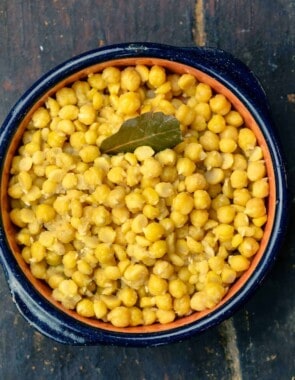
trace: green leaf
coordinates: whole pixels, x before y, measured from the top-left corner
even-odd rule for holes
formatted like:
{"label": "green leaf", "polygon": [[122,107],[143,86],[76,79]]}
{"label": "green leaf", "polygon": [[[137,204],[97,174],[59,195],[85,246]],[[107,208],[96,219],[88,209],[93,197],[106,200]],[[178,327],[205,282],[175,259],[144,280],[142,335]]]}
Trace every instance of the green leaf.
{"label": "green leaf", "polygon": [[173,116],[163,114],[162,112],[148,112],[136,117],[128,120],[123,123],[118,132],[104,140],[100,147],[102,153],[114,154],[122,152],[133,152],[137,147],[145,145],[153,148],[156,153],[167,148],[172,148],[182,141],[182,138],[179,121]]}

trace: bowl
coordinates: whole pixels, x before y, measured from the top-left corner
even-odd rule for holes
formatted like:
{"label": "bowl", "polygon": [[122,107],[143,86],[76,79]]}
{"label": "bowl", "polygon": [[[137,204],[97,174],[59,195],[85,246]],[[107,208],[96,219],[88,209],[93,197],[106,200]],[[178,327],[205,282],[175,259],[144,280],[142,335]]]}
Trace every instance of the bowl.
{"label": "bowl", "polygon": [[[231,316],[253,293],[262,281],[277,257],[287,223],[287,181],[281,150],[275,135],[266,96],[259,82],[252,72],[241,62],[222,50],[196,47],[185,48],[151,43],[126,43],[117,45],[107,46],[79,55],[61,64],[47,73],[32,85],[17,102],[8,115],[0,130],[1,195],[0,258],[13,299],[19,311],[32,326],[45,335],[61,343],[81,345],[110,344],[130,346],[143,346],[164,344],[185,339],[215,326]],[[20,248],[16,242],[16,228],[12,223],[9,216],[10,209],[7,191],[11,164],[29,120],[34,112],[45,100],[59,89],[84,77],[91,73],[99,72],[109,66],[131,66],[136,64],[161,66],[174,73],[194,75],[198,81],[206,83],[215,91],[226,96],[236,110],[243,116],[246,126],[253,131],[263,152],[269,184],[269,195],[267,199],[267,219],[259,250],[253,258],[250,266],[235,282],[221,301],[214,308],[194,312],[169,323],[127,327],[116,327],[109,323],[78,315],[75,311],[64,308],[59,302],[52,298],[50,289],[43,281],[33,276],[20,252]]]}

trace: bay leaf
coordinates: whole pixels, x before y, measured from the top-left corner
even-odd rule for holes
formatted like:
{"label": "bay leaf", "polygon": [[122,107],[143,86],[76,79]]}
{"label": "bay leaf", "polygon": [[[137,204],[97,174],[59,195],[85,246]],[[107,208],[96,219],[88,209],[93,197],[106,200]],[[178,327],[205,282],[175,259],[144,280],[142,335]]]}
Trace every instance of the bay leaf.
{"label": "bay leaf", "polygon": [[143,145],[152,147],[156,153],[167,148],[172,148],[182,141],[182,138],[179,121],[173,116],[165,114],[161,112],[147,112],[137,117],[126,120],[121,126],[118,132],[110,136],[103,141],[100,147],[102,153],[114,154],[122,152],[133,152],[138,147]]}

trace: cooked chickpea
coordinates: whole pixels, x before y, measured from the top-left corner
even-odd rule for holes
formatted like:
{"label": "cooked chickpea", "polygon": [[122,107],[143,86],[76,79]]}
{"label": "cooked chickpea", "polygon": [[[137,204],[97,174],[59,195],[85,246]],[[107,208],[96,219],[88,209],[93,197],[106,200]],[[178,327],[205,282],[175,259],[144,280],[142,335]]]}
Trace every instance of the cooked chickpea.
{"label": "cooked chickpea", "polygon": [[191,214],[190,215],[190,219],[193,226],[198,227],[202,227],[205,225],[209,218],[209,214],[207,210],[201,210],[197,209],[199,210],[193,210]]}
{"label": "cooked chickpea", "polygon": [[209,185],[216,185],[222,182],[224,178],[224,173],[222,169],[220,168],[212,168],[205,173],[205,177]]}
{"label": "cooked chickpea", "polygon": [[196,97],[197,101],[202,102],[208,102],[210,99],[212,95],[212,90],[210,86],[206,84],[201,82],[196,87]]}
{"label": "cooked chickpea", "polygon": [[246,237],[239,246],[239,252],[244,256],[248,258],[254,255],[255,255],[259,248],[259,243],[252,237]]}
{"label": "cooked chickpea", "polygon": [[218,151],[219,147],[219,138],[216,133],[215,133],[211,131],[207,130],[201,136],[199,140],[205,151],[211,151],[215,150]]}
{"label": "cooked chickpea", "polygon": [[142,161],[143,161],[148,158],[153,156],[155,152],[154,151],[150,146],[140,146],[135,149],[134,154],[137,160]]}
{"label": "cooked chickpea", "polygon": [[244,256],[240,255],[237,255],[233,256],[229,256],[228,261],[230,266],[234,271],[239,272],[244,271],[248,269],[250,265],[250,261]]}
{"label": "cooked chickpea", "polygon": [[140,264],[133,264],[129,266],[128,266],[124,273],[124,278],[127,284],[131,287],[136,289],[137,288],[143,285],[147,279],[149,274],[148,270],[144,265]]}
{"label": "cooked chickpea", "polygon": [[44,222],[48,222],[53,219],[54,219],[56,213],[52,206],[51,206],[47,204],[41,204],[37,206],[35,211],[37,220],[44,223]]}
{"label": "cooked chickpea", "polygon": [[222,242],[224,242],[232,239],[234,231],[234,227],[232,225],[223,223],[221,224],[220,224],[213,229],[215,236]]}
{"label": "cooked chickpea", "polygon": [[84,317],[92,317],[95,315],[94,306],[93,302],[91,300],[87,299],[83,299],[77,303],[76,308],[78,314]]}
{"label": "cooked chickpea", "polygon": [[101,300],[94,300],[93,305],[94,313],[97,319],[103,319],[106,315],[108,311],[106,304]]}
{"label": "cooked chickpea", "polygon": [[248,181],[248,179],[247,172],[243,170],[238,170],[238,169],[233,171],[230,177],[231,186],[236,189],[241,189],[247,187]]}
{"label": "cooked chickpea", "polygon": [[244,206],[245,206],[248,201],[249,200],[251,199],[251,195],[250,191],[246,188],[237,188],[239,189],[235,189],[233,193],[233,203],[237,205]]}
{"label": "cooked chickpea", "polygon": [[144,206],[142,212],[143,210],[143,213],[147,218],[152,220],[157,218],[159,216],[160,212],[160,211],[156,206],[148,205],[148,204]]}
{"label": "cooked chickpea", "polygon": [[39,107],[34,113],[32,117],[32,121],[35,127],[38,128],[44,128],[50,123],[51,119],[49,112],[43,107]]}
{"label": "cooked chickpea", "polygon": [[107,318],[114,326],[119,327],[127,327],[130,323],[130,309],[124,306],[118,306],[110,311],[107,315]]}
{"label": "cooked chickpea", "polygon": [[175,165],[176,159],[176,154],[174,150],[170,149],[166,149],[161,151],[156,155],[157,160],[163,165],[171,166]]}
{"label": "cooked chickpea", "polygon": [[141,78],[139,74],[135,69],[131,67],[126,67],[121,73],[121,88],[124,90],[130,91],[134,91],[138,90],[139,87],[141,82]]}
{"label": "cooked chickpea", "polygon": [[251,198],[246,204],[245,213],[252,218],[256,218],[264,216],[266,213],[266,208],[263,199],[259,198]]}
{"label": "cooked chickpea", "polygon": [[168,310],[158,309],[156,312],[157,317],[160,323],[163,324],[172,322],[175,318],[175,312],[172,310]]}
{"label": "cooked chickpea", "polygon": [[179,108],[176,110],[175,115],[178,120],[183,124],[181,125],[187,126],[191,124],[194,120],[195,116],[195,111],[187,105],[185,104],[181,104]]}
{"label": "cooked chickpea", "polygon": [[211,108],[213,112],[222,115],[226,115],[231,109],[231,105],[224,95],[220,94],[217,94],[209,100],[209,103]]}
{"label": "cooked chickpea", "polygon": [[267,178],[263,178],[252,183],[252,193],[253,197],[258,198],[264,198],[268,196],[269,194],[269,184]]}
{"label": "cooked chickpea", "polygon": [[155,158],[151,157],[146,157],[148,158],[144,159],[143,163],[140,169],[140,171],[143,175],[144,177],[148,178],[152,178],[159,177],[159,174],[160,176],[162,170],[162,166]]}
{"label": "cooked chickpea", "polygon": [[[34,277],[46,281],[52,290],[52,297],[64,307],[73,310],[83,318],[96,318],[120,328],[158,323],[166,324],[193,312],[214,308],[222,299],[230,287],[250,265],[260,246],[267,220],[267,201],[270,191],[264,154],[253,131],[244,122],[242,114],[235,110],[227,98],[189,73],[181,74],[172,73],[159,65],[138,65],[125,67],[107,67],[60,89],[45,100],[33,114],[23,135],[21,144],[12,161],[7,192],[10,199],[10,219],[17,228],[16,243],[20,245],[21,255]],[[132,152],[109,155],[101,152],[101,144],[108,137],[116,133],[124,121],[147,112],[160,112],[177,117],[183,140],[175,146],[159,151],[148,145],[139,146]]]}
{"label": "cooked chickpea", "polygon": [[169,283],[169,291],[171,295],[175,298],[180,298],[187,294],[188,291],[187,286],[183,281],[179,279],[174,279],[176,280],[170,280]]}
{"label": "cooked chickpea", "polygon": [[234,161],[232,167],[235,170],[247,170],[248,163],[247,160],[244,155],[237,153],[235,154],[234,155]]}
{"label": "cooked chickpea", "polygon": [[156,65],[150,69],[149,74],[148,80],[152,87],[158,87],[162,85],[166,80],[166,73],[164,68]]}
{"label": "cooked chickpea", "polygon": [[149,241],[154,242],[158,240],[163,236],[164,232],[164,228],[161,224],[154,222],[152,222],[146,226],[143,230],[145,236]]}
{"label": "cooked chickpea", "polygon": [[62,88],[56,92],[56,100],[61,107],[65,106],[66,105],[73,105],[77,104],[77,98],[75,92],[72,88],[66,87],[64,87]]}
{"label": "cooked chickpea", "polygon": [[256,137],[253,131],[247,128],[243,128],[239,130],[238,143],[241,149],[246,152],[250,150],[253,150],[256,144]]}
{"label": "cooked chickpea", "polygon": [[178,211],[171,211],[170,215],[170,219],[171,219],[173,223],[176,228],[180,228],[184,226],[188,220],[188,215],[182,213]]}
{"label": "cooked chickpea", "polygon": [[210,196],[207,191],[197,189],[194,193],[194,204],[196,209],[201,209],[199,210],[208,209],[211,203],[211,199]]}
{"label": "cooked chickpea", "polygon": [[125,198],[126,205],[128,209],[132,212],[137,212],[141,211],[144,205],[145,201],[145,199],[143,195],[139,193],[132,192],[128,194],[127,194]]}
{"label": "cooked chickpea", "polygon": [[143,214],[137,214],[134,219],[133,219],[131,224],[131,228],[134,232],[139,234],[143,232],[143,229],[147,226],[148,222],[148,218]]}
{"label": "cooked chickpea", "polygon": [[153,242],[151,246],[149,248],[149,253],[152,258],[154,258],[158,259],[164,256],[167,252],[167,242],[164,240],[158,240],[154,242]]}
{"label": "cooked chickpea", "polygon": [[151,274],[147,284],[150,294],[154,296],[163,294],[167,291],[168,285],[167,281],[164,279],[155,275],[156,274]]}
{"label": "cooked chickpea", "polygon": [[39,242],[37,241],[33,243],[30,248],[31,250],[31,262],[41,262],[46,256],[46,251],[45,247]]}
{"label": "cooked chickpea", "polygon": [[236,110],[231,110],[225,117],[226,121],[228,124],[233,126],[238,127],[242,126],[243,122],[244,122],[242,117],[239,112],[235,111]]}
{"label": "cooked chickpea", "polygon": [[61,119],[68,120],[73,120],[77,119],[79,113],[79,109],[78,107],[74,105],[69,104],[64,106],[60,109],[58,114]]}
{"label": "cooked chickpea", "polygon": [[221,151],[221,152],[226,153],[231,153],[235,152],[236,148],[237,148],[237,144],[234,139],[230,138],[223,138],[225,137],[221,138],[219,143],[219,147]]}
{"label": "cooked chickpea", "polygon": [[192,196],[185,192],[180,192],[182,193],[178,193],[172,202],[172,210],[176,210],[182,213],[183,214],[189,214],[192,210],[194,206],[194,200]]}
{"label": "cooked chickpea", "polygon": [[99,148],[95,146],[91,145],[83,147],[79,152],[79,155],[81,158],[83,162],[88,163],[93,162],[99,155]]}
{"label": "cooked chickpea", "polygon": [[159,309],[164,310],[171,310],[173,307],[173,301],[172,296],[168,293],[164,293],[166,294],[158,295],[155,298],[155,304]]}
{"label": "cooked chickpea", "polygon": [[226,123],[224,117],[219,114],[214,114],[209,121],[207,126],[210,131],[215,133],[219,133],[223,132],[226,126]]}
{"label": "cooked chickpea", "polygon": [[220,223],[231,223],[234,219],[236,212],[233,206],[231,205],[225,205],[227,206],[223,206],[217,209],[217,217]]}
{"label": "cooked chickpea", "polygon": [[160,182],[155,185],[155,190],[158,195],[163,198],[167,198],[173,195],[175,191],[173,185],[170,183],[164,182]]}
{"label": "cooked chickpea", "polygon": [[187,191],[191,193],[197,190],[204,190],[208,185],[206,179],[204,175],[200,173],[195,173],[193,174],[185,177],[185,184]]}
{"label": "cooked chickpea", "polygon": [[129,287],[127,287],[120,289],[118,292],[118,297],[122,302],[124,306],[131,307],[135,305],[138,298],[137,292],[133,289]]}
{"label": "cooked chickpea", "polygon": [[250,181],[256,181],[262,179],[266,174],[266,168],[264,162],[260,161],[253,161],[248,163],[247,174]]}
{"label": "cooked chickpea", "polygon": [[118,112],[124,114],[128,115],[132,115],[139,109],[140,105],[140,100],[139,95],[135,92],[128,92],[121,95],[120,95],[119,99],[118,108]]}
{"label": "cooked chickpea", "polygon": [[104,69],[102,73],[102,79],[108,84],[112,83],[116,83],[120,81],[121,73],[119,69],[115,67],[108,67]]}

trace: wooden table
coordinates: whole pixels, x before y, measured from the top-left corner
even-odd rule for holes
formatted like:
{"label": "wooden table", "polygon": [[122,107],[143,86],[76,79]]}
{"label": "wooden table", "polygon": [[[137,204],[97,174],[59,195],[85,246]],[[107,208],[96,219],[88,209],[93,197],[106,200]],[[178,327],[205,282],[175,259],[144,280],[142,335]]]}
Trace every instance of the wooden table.
{"label": "wooden table", "polygon": [[[244,61],[259,77],[267,93],[279,135],[285,150],[289,177],[291,200],[294,199],[295,172],[294,168],[295,124],[295,46],[295,4],[293,0],[234,0],[230,1],[208,0],[108,0],[49,0],[43,1],[1,0],[0,5],[0,124],[14,103],[29,85],[49,69],[76,54],[107,44],[131,41],[151,41],[183,46],[206,45],[225,49]],[[233,317],[216,328],[182,342],[171,345],[151,348],[91,347],[79,347],[63,346],[42,336],[27,324],[17,311],[10,296],[2,269],[0,273],[0,379],[10,380],[21,379],[39,380],[44,379],[156,379],[199,379],[290,380],[295,378],[294,353],[295,299],[294,294],[295,264],[294,203],[292,201],[290,228],[276,264],[262,286],[248,303]]]}

